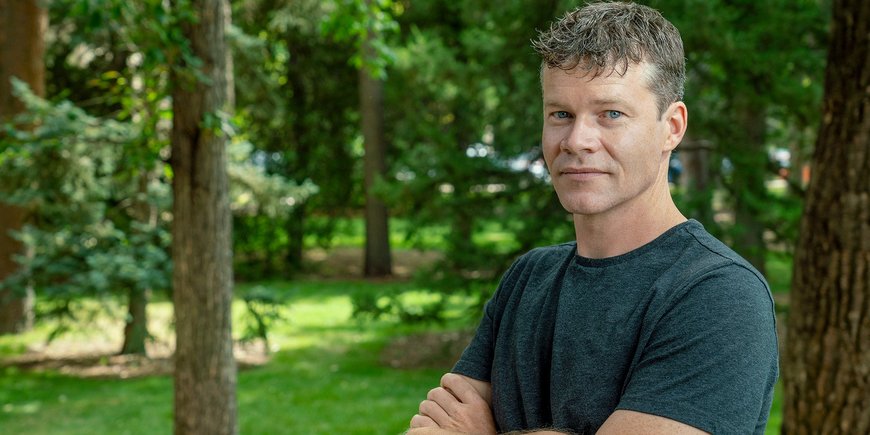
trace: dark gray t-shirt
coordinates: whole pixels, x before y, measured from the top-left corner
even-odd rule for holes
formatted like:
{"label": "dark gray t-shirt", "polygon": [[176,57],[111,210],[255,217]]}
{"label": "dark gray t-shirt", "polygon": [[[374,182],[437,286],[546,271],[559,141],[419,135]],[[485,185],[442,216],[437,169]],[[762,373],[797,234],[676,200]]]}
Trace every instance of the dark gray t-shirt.
{"label": "dark gray t-shirt", "polygon": [[772,297],[764,278],[748,263],[704,230],[701,224],[692,220],[674,227],[645,246],[620,256],[602,259],[583,258],[576,254],[576,242],[532,250],[515,262],[486,306],[476,335],[452,371],[492,384],[494,417],[500,431],[543,428],[554,428],[593,434],[617,408],[667,417],[715,434],[763,434],[772,400],[772,392],[778,373],[777,341]]}

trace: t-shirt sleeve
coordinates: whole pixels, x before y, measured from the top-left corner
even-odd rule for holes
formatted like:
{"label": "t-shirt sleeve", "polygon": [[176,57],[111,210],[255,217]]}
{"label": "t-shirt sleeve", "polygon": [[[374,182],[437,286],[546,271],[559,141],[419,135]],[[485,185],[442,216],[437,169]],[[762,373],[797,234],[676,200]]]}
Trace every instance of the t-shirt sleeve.
{"label": "t-shirt sleeve", "polygon": [[485,304],[482,317],[475,334],[470,343],[463,352],[451,371],[480,381],[491,382],[491,375],[498,320],[503,309],[504,301],[517,284],[517,277],[518,273],[529,254],[515,261],[503,276],[498,288],[491,298]]}
{"label": "t-shirt sleeve", "polygon": [[474,336],[454,366],[452,372],[473,378],[482,381],[491,382],[491,374],[492,360],[494,352],[493,347],[495,338],[494,336],[493,313],[495,303],[495,299],[490,299],[485,306],[483,316]]}
{"label": "t-shirt sleeve", "polygon": [[762,433],[772,399],[772,391],[778,375],[778,350],[772,299],[765,283],[752,270],[733,264],[703,274],[700,280],[672,293],[668,302],[659,306],[657,311],[648,313],[651,327],[642,332],[637,363],[626,380],[624,390],[617,408],[661,416],[682,422],[713,434],[737,434]]}

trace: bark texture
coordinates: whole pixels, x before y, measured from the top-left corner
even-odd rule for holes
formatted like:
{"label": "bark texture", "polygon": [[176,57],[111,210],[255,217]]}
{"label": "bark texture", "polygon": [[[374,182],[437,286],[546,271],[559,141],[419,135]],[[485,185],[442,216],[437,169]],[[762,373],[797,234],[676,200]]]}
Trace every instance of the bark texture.
{"label": "bark texture", "polygon": [[[45,95],[44,36],[47,26],[47,12],[37,0],[0,0],[0,120],[7,119],[24,110],[23,104],[12,95],[11,78],[15,77],[27,83],[36,95],[41,96]],[[27,214],[24,209],[13,205],[0,203],[0,281],[17,271],[19,266],[13,259],[14,255],[22,254],[23,245],[9,235],[10,231],[22,229]],[[0,333],[16,333],[31,329],[33,321],[33,303],[34,299],[32,289],[28,289],[24,294],[17,294],[8,290],[0,291]]]}
{"label": "bark texture", "polygon": [[189,76],[175,77],[173,96],[172,166],[174,195],[172,232],[173,286],[177,338],[175,360],[175,434],[237,434],[236,367],[233,355],[231,332],[232,269],[231,236],[231,219],[228,196],[226,138],[219,125],[220,113],[228,109],[227,45],[225,39],[225,29],[229,18],[225,0],[195,0],[191,2],[197,21],[183,26],[184,34],[190,41],[193,54],[201,60],[200,71],[209,82],[192,80]]}
{"label": "bark texture", "polygon": [[[360,107],[365,148],[364,168],[365,176],[366,207],[365,211],[366,233],[364,274],[368,277],[388,276],[392,273],[388,225],[388,211],[386,205],[374,192],[374,187],[377,182],[386,172],[386,141],[384,133],[383,82],[370,74],[366,67],[359,69],[360,99]],[[371,59],[377,55],[372,44],[374,33],[370,29],[368,37],[362,48],[364,58]]]}
{"label": "bark texture", "polygon": [[0,117],[6,117],[24,111],[24,106],[20,101],[12,96],[10,80],[13,76],[28,83],[34,93],[39,96],[45,96],[44,37],[48,25],[47,10],[40,6],[42,2],[38,0],[0,0]]}
{"label": "bark texture", "polygon": [[128,292],[128,311],[124,331],[124,340],[120,354],[125,355],[130,354],[147,355],[146,340],[148,337],[146,312],[148,301],[148,292],[137,289],[130,289]]}
{"label": "bark texture", "polygon": [[[124,341],[120,354],[132,354],[147,355],[146,341],[149,336],[147,325],[147,307],[151,291],[146,289],[129,288],[128,293],[128,311],[124,331]],[[146,200],[147,194],[147,188],[151,178],[147,168],[143,167],[138,180],[138,194],[133,206],[134,218],[139,222],[153,229],[157,224],[157,209]]]}
{"label": "bark texture", "polygon": [[870,288],[867,283],[870,269],[870,127],[870,3],[863,0],[835,0],[833,4],[833,21],[825,83],[823,121],[813,157],[813,171],[808,190],[795,262],[784,367],[785,408],[782,434],[870,434]]}
{"label": "bark texture", "polygon": [[[23,253],[22,244],[10,235],[10,231],[22,229],[26,212],[22,208],[6,204],[0,203],[0,281],[15,273],[19,266],[12,256]],[[8,289],[0,291],[0,334],[11,334],[23,332],[31,329],[33,322],[33,304],[34,298],[32,290],[28,289],[23,295]]]}

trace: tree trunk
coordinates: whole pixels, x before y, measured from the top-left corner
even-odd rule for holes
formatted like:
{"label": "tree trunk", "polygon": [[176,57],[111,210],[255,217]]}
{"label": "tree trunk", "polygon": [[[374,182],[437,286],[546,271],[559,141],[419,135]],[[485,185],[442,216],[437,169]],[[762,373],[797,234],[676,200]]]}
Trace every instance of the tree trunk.
{"label": "tree trunk", "polygon": [[148,300],[148,292],[133,288],[128,291],[128,313],[124,330],[124,342],[120,354],[125,355],[129,354],[146,355],[146,341],[149,335],[147,329],[147,319],[146,312]]}
{"label": "tree trunk", "polygon": [[[12,95],[10,77],[15,77],[27,83],[37,96],[45,96],[44,37],[48,19],[46,10],[40,6],[38,0],[0,0],[0,122],[24,110],[23,104]],[[0,204],[0,282],[18,270],[18,265],[13,259],[14,255],[22,254],[22,245],[9,235],[9,231],[21,229],[25,220],[25,212],[22,208],[7,204]],[[0,291],[0,334],[21,332],[32,328],[34,298],[32,289],[28,288],[23,295],[8,290]]]}
{"label": "tree trunk", "polygon": [[783,434],[870,434],[870,273],[870,120],[870,37],[870,3],[863,0],[834,0],[833,5],[833,22],[827,64],[822,123],[813,158],[813,171],[807,194],[799,241],[796,252],[783,377],[785,396]]}
{"label": "tree trunk", "polygon": [[734,197],[735,230],[733,243],[736,250],[763,274],[766,272],[765,263],[766,246],[763,237],[764,226],[759,217],[760,213],[766,205],[767,190],[764,177],[767,173],[767,154],[764,148],[766,132],[766,112],[759,102],[739,98],[734,107],[741,122],[741,135],[735,138],[734,154],[729,157],[734,164],[734,172],[731,178],[731,190]]}
{"label": "tree trunk", "polygon": [[[285,160],[285,173],[299,185],[312,175],[311,153],[312,145],[306,131],[307,127],[304,116],[296,116],[290,130],[296,144],[294,161]],[[285,259],[290,273],[301,270],[303,266],[305,226],[308,208],[305,201],[294,206],[290,219],[286,221],[285,227],[288,237],[287,251]],[[295,67],[288,62],[287,74],[292,92],[291,101],[296,108],[302,108],[307,107],[307,100],[312,92],[306,88],[301,72],[294,71]],[[307,48],[301,48],[293,47],[294,52],[302,53],[308,52]]]}
{"label": "tree trunk", "polygon": [[[384,135],[383,90],[383,82],[375,77],[364,66],[359,69],[360,99],[360,107],[365,148],[364,164],[366,205],[365,213],[366,227],[365,262],[364,270],[367,277],[389,276],[392,272],[388,225],[388,213],[386,205],[374,192],[374,187],[377,182],[386,172],[386,143]],[[362,48],[364,59],[371,59],[377,55],[372,43],[376,36],[371,28]],[[370,63],[363,61],[364,65]]]}
{"label": "tree trunk", "polygon": [[184,35],[189,39],[192,53],[201,60],[200,71],[209,80],[192,82],[189,75],[174,76],[172,148],[173,190],[174,195],[172,228],[173,288],[177,337],[175,359],[175,434],[237,434],[236,371],[231,337],[232,267],[231,236],[231,218],[228,196],[226,137],[218,124],[222,112],[228,109],[227,45],[225,39],[228,11],[224,0],[194,0],[191,4],[197,20],[183,24]]}
{"label": "tree trunk", "polygon": [[304,256],[304,236],[305,234],[304,227],[307,214],[307,208],[304,202],[296,204],[290,215],[290,219],[286,221],[285,229],[288,236],[287,251],[285,257],[285,261],[289,270],[285,271],[285,277],[290,277],[293,273],[302,269]]}
{"label": "tree trunk", "polygon": [[687,204],[684,213],[710,227],[714,225],[714,212],[712,204],[712,178],[710,166],[713,146],[706,141],[694,140],[684,140],[679,148],[679,157],[684,169],[680,182],[684,190]]}
{"label": "tree trunk", "polygon": [[[33,304],[34,298],[32,289],[28,287],[23,295],[10,289],[0,290],[0,334],[19,333],[29,330],[33,323]],[[9,234],[10,230],[20,229],[24,223],[25,212],[22,208],[0,203],[0,282],[18,270],[18,265],[12,257],[23,252],[21,243]]]}
{"label": "tree trunk", "polygon": [[10,78],[14,76],[28,84],[35,95],[45,96],[44,37],[48,22],[47,11],[39,5],[43,2],[37,0],[0,0],[0,117],[7,117],[25,110],[22,102],[12,96]]}
{"label": "tree trunk", "polygon": [[[147,306],[151,290],[145,289],[130,288],[128,292],[128,313],[125,324],[124,333],[124,341],[120,354],[132,354],[147,355],[146,346],[146,341],[149,336],[147,328]],[[150,179],[148,168],[141,168],[142,172],[139,176],[137,194],[133,208],[133,218],[137,221],[152,228],[156,227],[156,209],[147,202],[147,189]]]}

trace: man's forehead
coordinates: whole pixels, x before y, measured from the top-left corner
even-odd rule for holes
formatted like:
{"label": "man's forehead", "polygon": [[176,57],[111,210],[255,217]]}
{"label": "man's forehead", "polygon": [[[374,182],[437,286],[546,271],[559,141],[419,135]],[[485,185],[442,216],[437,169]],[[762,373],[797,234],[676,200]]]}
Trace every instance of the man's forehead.
{"label": "man's forehead", "polygon": [[612,64],[601,66],[581,62],[571,68],[551,67],[545,64],[542,65],[542,76],[547,73],[554,74],[560,72],[565,75],[580,79],[592,80],[601,79],[614,79],[618,80],[630,74],[639,74],[646,77],[652,65],[647,62],[643,61],[641,62],[630,62],[623,64]]}
{"label": "man's forehead", "polygon": [[565,106],[580,96],[574,91],[564,92],[559,89],[582,87],[578,91],[582,93],[582,101],[586,104],[624,106],[635,106],[639,104],[655,103],[655,97],[649,85],[648,63],[632,63],[624,72],[612,71],[596,75],[580,66],[567,70],[549,67],[545,67],[542,76],[543,106]]}
{"label": "man's forehead", "polygon": [[595,86],[608,87],[608,85],[632,88],[639,87],[652,93],[651,79],[653,66],[645,62],[629,64],[626,68],[621,70],[612,68],[600,70],[590,70],[582,65],[578,65],[570,69],[544,66],[541,75],[542,90],[549,86],[575,86],[588,83]]}

